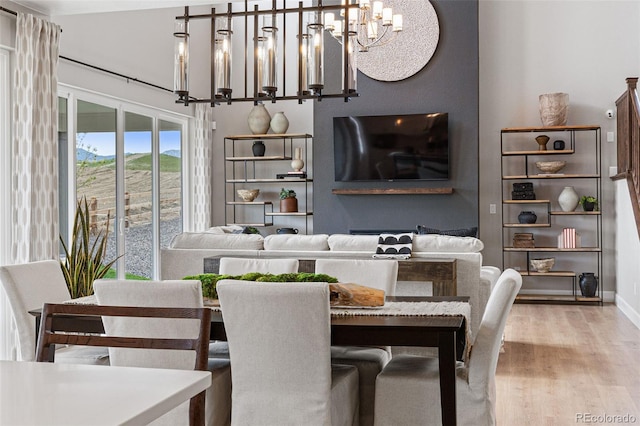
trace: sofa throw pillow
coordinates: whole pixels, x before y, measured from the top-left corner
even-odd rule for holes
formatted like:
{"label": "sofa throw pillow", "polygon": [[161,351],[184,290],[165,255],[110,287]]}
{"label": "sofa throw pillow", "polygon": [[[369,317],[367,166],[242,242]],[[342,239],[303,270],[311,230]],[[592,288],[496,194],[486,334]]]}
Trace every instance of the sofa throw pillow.
{"label": "sofa throw pillow", "polygon": [[376,258],[407,259],[411,257],[413,233],[404,233],[402,234],[380,234],[377,247],[376,252],[372,257]]}
{"label": "sofa throw pillow", "polygon": [[421,225],[417,225],[417,234],[421,235],[430,234],[434,234],[454,236],[465,237],[477,237],[477,227],[464,228],[447,230],[440,230],[435,228],[431,228]]}

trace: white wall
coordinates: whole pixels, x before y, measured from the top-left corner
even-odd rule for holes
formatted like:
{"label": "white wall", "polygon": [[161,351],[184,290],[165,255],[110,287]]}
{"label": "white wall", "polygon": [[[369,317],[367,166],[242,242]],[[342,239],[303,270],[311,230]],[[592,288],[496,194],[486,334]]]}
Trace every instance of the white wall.
{"label": "white wall", "polygon": [[[523,0],[505,1],[481,0],[479,9],[480,55],[480,229],[484,245],[484,264],[501,265],[501,237],[500,130],[505,127],[541,125],[538,110],[538,96],[543,93],[565,92],[570,95],[569,125],[594,124],[602,127],[603,143],[603,192],[602,196],[604,269],[601,279],[607,296],[611,297],[616,285],[615,260],[615,194],[613,182],[606,178],[610,166],[615,166],[615,144],[605,142],[607,132],[616,132],[615,120],[605,119],[605,110],[615,108],[615,101],[626,89],[625,78],[640,75],[640,2],[622,1],[545,1]],[[498,214],[489,214],[489,204],[496,204]],[[628,283],[618,282],[623,288]],[[636,249],[635,258],[640,254]]]}
{"label": "white wall", "polygon": [[[173,90],[173,36],[175,16],[183,13],[182,7],[139,11],[59,16],[54,16],[50,19],[61,26],[63,30],[60,41],[60,55],[65,56],[169,89]],[[193,115],[193,109],[175,103],[176,96],[171,92],[167,92],[95,70],[61,59],[59,63],[59,82],[156,107],[184,114]]]}

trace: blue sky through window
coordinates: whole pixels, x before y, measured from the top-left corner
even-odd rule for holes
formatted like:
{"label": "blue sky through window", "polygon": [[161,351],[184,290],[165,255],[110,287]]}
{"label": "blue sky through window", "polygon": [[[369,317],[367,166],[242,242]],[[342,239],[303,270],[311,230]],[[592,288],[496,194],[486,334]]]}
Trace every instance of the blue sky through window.
{"label": "blue sky through window", "polygon": [[[99,156],[114,156],[116,147],[115,140],[115,132],[90,132],[86,133],[79,133],[77,137],[78,143],[82,143],[78,147],[94,153]],[[125,132],[125,151],[128,153],[149,153],[151,144],[151,132]],[[180,150],[180,131],[170,130],[172,131],[160,131],[160,153],[171,150]]]}

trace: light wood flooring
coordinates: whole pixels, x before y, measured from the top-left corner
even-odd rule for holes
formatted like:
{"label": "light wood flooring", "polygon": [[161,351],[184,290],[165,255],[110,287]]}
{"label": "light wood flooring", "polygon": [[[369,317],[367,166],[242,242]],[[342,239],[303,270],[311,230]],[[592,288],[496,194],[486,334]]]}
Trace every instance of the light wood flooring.
{"label": "light wood flooring", "polygon": [[[504,352],[500,354],[496,375],[497,399],[496,410],[497,424],[510,426],[529,425],[567,425],[584,424],[588,415],[595,416],[635,416],[635,421],[627,420],[626,424],[640,424],[640,331],[613,305],[607,303],[604,307],[592,306],[515,304],[512,309],[506,326]],[[613,418],[592,418],[590,424],[622,424],[626,423]]]}

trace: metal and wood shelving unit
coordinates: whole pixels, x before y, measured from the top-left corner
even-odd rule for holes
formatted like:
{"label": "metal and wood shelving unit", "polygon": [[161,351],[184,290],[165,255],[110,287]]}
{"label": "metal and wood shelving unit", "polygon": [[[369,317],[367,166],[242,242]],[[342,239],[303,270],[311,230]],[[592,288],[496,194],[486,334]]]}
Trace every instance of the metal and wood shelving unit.
{"label": "metal and wood shelving unit", "polygon": [[[564,186],[576,186],[578,195],[594,195],[601,201],[601,130],[599,126],[557,126],[553,127],[532,127],[502,128],[501,133],[501,147],[503,268],[514,268],[520,271],[524,281],[523,288],[517,298],[516,302],[603,304],[602,262],[602,211],[585,212],[579,205],[575,211],[562,211],[556,199]],[[583,297],[579,285],[580,272],[594,272],[599,279],[598,289],[594,297]],[[559,248],[558,236],[566,226],[574,228],[580,235],[582,243],[575,248]],[[533,184],[536,199],[512,200],[512,183],[527,181]],[[568,165],[556,173],[541,173],[536,170],[535,161],[565,160]],[[531,258],[555,257],[555,266],[548,272],[536,272],[531,266]],[[514,234],[520,232],[532,233],[535,241],[535,247],[515,247]],[[520,210],[534,211],[538,217],[536,223],[527,224],[519,223],[517,217]],[[550,137],[548,150],[536,150],[530,148],[536,145],[535,136],[544,134]],[[564,140],[566,149],[554,150],[551,146],[555,140]]]}
{"label": "metal and wood shelving unit", "polygon": [[[303,223],[299,225],[301,233],[308,233],[311,228],[312,214],[312,165],[311,146],[312,136],[308,134],[257,134],[253,135],[233,135],[224,138],[225,171],[225,220],[228,225],[235,225],[255,227],[265,227],[274,226],[281,217],[300,218]],[[279,205],[279,196],[265,196],[267,190],[278,192],[280,187],[294,188],[298,199],[298,212],[281,212],[273,207]],[[294,158],[295,148],[301,148],[303,153],[304,169],[307,173],[303,178],[298,176],[278,178],[277,174],[285,174],[291,170],[290,163]],[[259,201],[246,202],[238,198],[236,189],[260,189]],[[251,147],[254,141],[263,141],[266,147],[266,156],[252,156]],[[278,167],[268,167],[276,163]]]}

